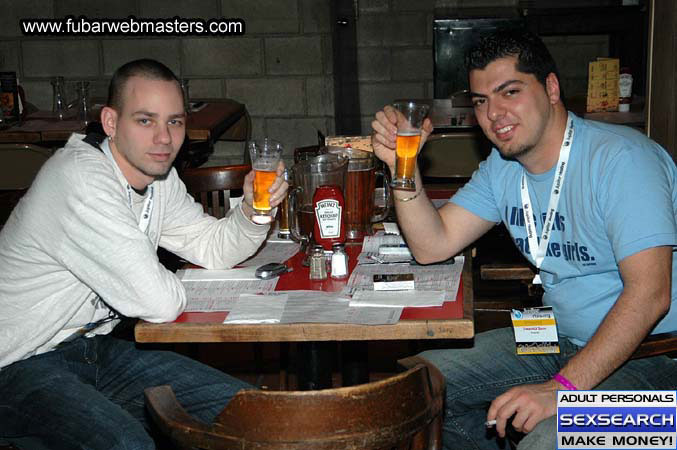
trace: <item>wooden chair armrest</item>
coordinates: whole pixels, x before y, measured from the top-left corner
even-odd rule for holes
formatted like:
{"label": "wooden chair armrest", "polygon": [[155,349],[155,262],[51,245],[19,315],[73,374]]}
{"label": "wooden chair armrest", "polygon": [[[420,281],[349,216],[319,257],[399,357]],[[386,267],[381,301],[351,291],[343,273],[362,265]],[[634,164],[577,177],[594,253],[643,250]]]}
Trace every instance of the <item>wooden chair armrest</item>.
{"label": "wooden chair armrest", "polygon": [[480,266],[480,277],[484,280],[518,280],[531,282],[534,277],[535,273],[530,266],[522,264],[484,264]]}
{"label": "wooden chair armrest", "polygon": [[205,448],[209,449],[224,446],[224,437],[237,447],[238,438],[229,435],[228,431],[219,424],[206,424],[194,418],[188,414],[178,401],[172,389],[169,385],[146,388],[144,391],[147,407],[155,423],[159,426],[163,433],[182,448],[192,448],[198,441]]}
{"label": "wooden chair armrest", "polygon": [[677,332],[668,332],[648,336],[640,345],[633,354],[630,359],[637,359],[652,356],[654,356],[669,352],[677,352]]}

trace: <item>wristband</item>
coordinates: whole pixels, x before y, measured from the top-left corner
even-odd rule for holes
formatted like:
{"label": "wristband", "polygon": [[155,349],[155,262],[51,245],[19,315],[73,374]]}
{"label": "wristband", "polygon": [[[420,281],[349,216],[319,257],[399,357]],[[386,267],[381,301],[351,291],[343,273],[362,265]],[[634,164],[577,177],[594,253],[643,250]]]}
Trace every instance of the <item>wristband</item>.
{"label": "wristband", "polygon": [[394,199],[400,202],[408,202],[415,199],[420,195],[423,190],[423,188],[421,188],[417,193],[410,197],[402,198],[393,197],[396,198]]}
{"label": "wristband", "polygon": [[558,373],[552,378],[568,390],[578,390],[578,388],[571,382],[565,377],[559,373]]}

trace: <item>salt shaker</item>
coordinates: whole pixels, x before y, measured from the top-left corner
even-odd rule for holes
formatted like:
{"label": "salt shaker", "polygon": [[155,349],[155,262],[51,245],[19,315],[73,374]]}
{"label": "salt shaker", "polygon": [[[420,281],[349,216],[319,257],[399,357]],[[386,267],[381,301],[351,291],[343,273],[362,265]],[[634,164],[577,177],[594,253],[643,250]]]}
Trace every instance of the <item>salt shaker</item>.
{"label": "salt shaker", "polygon": [[327,271],[323,247],[320,245],[315,245],[313,249],[312,253],[310,257],[310,266],[309,279],[314,280],[325,280],[327,277]]}
{"label": "salt shaker", "polygon": [[342,279],[347,277],[348,273],[348,257],[345,251],[344,244],[336,243],[332,247],[333,253],[331,259],[331,278],[338,279]]}

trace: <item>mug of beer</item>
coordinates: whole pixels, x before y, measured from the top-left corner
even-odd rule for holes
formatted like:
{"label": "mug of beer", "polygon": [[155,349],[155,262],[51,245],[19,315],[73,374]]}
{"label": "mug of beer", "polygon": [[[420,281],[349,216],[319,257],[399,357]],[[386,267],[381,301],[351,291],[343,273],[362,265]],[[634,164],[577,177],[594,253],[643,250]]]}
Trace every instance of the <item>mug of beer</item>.
{"label": "mug of beer", "polygon": [[253,222],[259,224],[266,224],[272,222],[269,187],[271,187],[276,177],[277,168],[281,159],[283,148],[282,144],[274,140],[267,138],[259,140],[254,140],[248,141],[247,145],[252,164],[255,174],[253,194],[254,194],[253,207],[255,212],[252,218]]}
{"label": "mug of beer", "polygon": [[345,205],[344,217],[346,230],[346,239],[351,240],[362,240],[365,236],[372,235],[372,223],[383,221],[389,213],[389,209],[386,205],[379,214],[374,214],[376,197],[376,183],[377,177],[384,181],[382,185],[385,191],[385,204],[387,205],[390,194],[389,179],[383,170],[376,168],[376,160],[373,153],[348,147],[340,147],[331,146],[323,147],[321,151],[332,154],[342,155],[348,158],[348,166],[344,191]]}
{"label": "mug of beer", "polygon": [[429,109],[429,105],[410,101],[393,103],[397,116],[396,160],[395,167],[395,174],[391,182],[391,188],[399,190],[415,191],[415,176],[416,160],[421,138],[421,127]]}

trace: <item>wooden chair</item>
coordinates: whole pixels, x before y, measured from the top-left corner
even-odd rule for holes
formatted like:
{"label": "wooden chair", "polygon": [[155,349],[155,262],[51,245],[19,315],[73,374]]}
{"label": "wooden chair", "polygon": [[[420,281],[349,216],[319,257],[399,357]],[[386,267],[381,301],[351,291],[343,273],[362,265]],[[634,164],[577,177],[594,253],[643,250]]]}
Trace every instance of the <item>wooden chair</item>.
{"label": "wooden chair", "polygon": [[227,449],[342,449],[441,449],[441,428],[445,385],[443,375],[423,358],[413,357],[399,361],[408,370],[386,379],[356,386],[314,391],[271,391],[241,390],[211,424],[206,424],[195,419],[186,412],[177,401],[170,386],[161,386],[145,389],[146,403],[151,415],[162,431],[180,448]]}
{"label": "wooden chair", "polygon": [[52,154],[52,150],[42,147],[29,144],[0,144],[0,167],[2,167],[2,175],[0,178],[0,190],[17,189],[27,189],[31,184],[33,180],[44,163]]}
{"label": "wooden chair", "polygon": [[[218,218],[223,218],[230,208],[230,190],[242,191],[245,176],[252,168],[247,165],[232,165],[230,166],[222,166],[186,169],[178,173],[186,186],[187,190],[203,207],[204,212]],[[158,257],[161,263],[169,270],[175,272],[187,263],[172,253],[160,247],[158,251]]]}
{"label": "wooden chair", "polygon": [[42,166],[52,154],[51,150],[46,148],[28,144],[0,144],[0,166],[2,170],[0,174],[0,228],[6,222],[15,206],[30,186],[33,180]]}
{"label": "wooden chair", "polygon": [[295,148],[293,153],[294,157],[294,163],[296,164],[298,163],[319,155],[320,147],[319,145],[310,145],[312,146],[299,147]]}
{"label": "wooden chair", "polygon": [[230,208],[230,190],[241,190],[243,186],[245,177],[251,170],[251,166],[247,165],[231,165],[229,166],[223,166],[186,169],[180,173],[180,177],[185,184],[188,192],[195,197],[196,201],[201,203],[205,212],[217,218],[223,218]]}

